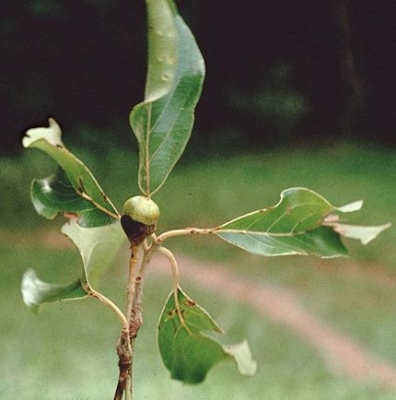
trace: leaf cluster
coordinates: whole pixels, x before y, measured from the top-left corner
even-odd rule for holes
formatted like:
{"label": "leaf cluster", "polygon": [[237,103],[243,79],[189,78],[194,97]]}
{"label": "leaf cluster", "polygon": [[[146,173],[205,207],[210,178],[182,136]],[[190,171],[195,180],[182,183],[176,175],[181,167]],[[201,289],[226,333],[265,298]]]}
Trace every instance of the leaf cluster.
{"label": "leaf cluster", "polygon": [[[279,203],[271,207],[263,208],[233,219],[216,227],[175,229],[158,235],[154,233],[142,243],[143,261],[138,275],[134,276],[136,289],[151,256],[157,249],[168,257],[173,270],[174,286],[161,314],[158,330],[158,340],[161,356],[172,377],[190,383],[200,383],[211,367],[223,359],[231,358],[235,360],[242,374],[253,374],[256,367],[246,343],[235,346],[222,346],[211,334],[222,332],[207,312],[184,293],[179,285],[177,261],[162,244],[170,237],[195,234],[216,235],[231,244],[258,256],[313,255],[321,257],[345,256],[347,251],[341,239],[342,236],[358,239],[365,245],[390,225],[371,227],[348,225],[341,219],[345,214],[359,210],[363,203],[359,201],[337,208],[317,193],[305,188],[291,188],[282,192]],[[37,212],[45,218],[54,218],[61,213],[69,219],[61,231],[70,238],[80,252],[83,264],[81,276],[72,283],[57,284],[40,281],[33,270],[26,271],[22,283],[22,292],[25,303],[37,311],[44,304],[62,300],[81,299],[91,296],[99,299],[116,312],[126,330],[130,328],[128,318],[133,308],[124,316],[114,304],[99,293],[101,276],[125,242],[125,237],[120,224],[121,215],[87,167],[64,146],[59,125],[51,117],[48,127],[28,130],[23,140],[24,147],[39,149],[54,159],[59,166],[58,172],[46,178],[33,181],[31,191],[32,202]],[[130,122],[139,146],[139,165],[138,184],[143,195],[150,198],[161,188],[182,154],[189,139],[194,121],[194,110],[202,89],[205,71],[203,59],[193,36],[171,0],[147,0],[149,41],[148,70],[144,100],[131,111]],[[138,290],[132,300],[140,307],[140,294]],[[137,251],[133,245],[131,266],[135,261]]]}

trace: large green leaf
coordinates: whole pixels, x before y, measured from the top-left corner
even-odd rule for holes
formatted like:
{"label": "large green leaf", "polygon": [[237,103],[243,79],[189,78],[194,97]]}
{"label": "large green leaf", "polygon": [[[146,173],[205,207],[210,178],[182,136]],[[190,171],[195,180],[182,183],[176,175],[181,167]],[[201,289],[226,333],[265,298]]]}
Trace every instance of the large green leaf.
{"label": "large green leaf", "polygon": [[149,65],[145,96],[145,100],[133,108],[130,117],[130,123],[139,144],[139,186],[143,193],[150,197],[160,188],[181,156],[190,137],[194,119],[194,109],[198,101],[202,88],[205,72],[203,59],[193,36],[189,29],[177,12],[172,0],[147,0],[149,35]]}
{"label": "large green leaf", "polygon": [[22,293],[25,304],[30,307],[35,311],[45,304],[60,301],[81,299],[86,298],[89,290],[98,286],[104,271],[110,267],[114,261],[115,257],[126,240],[125,236],[119,223],[93,228],[84,228],[72,220],[62,227],[62,232],[70,238],[76,245],[81,255],[83,263],[83,267],[81,277],[72,283],[64,284],[51,283],[45,282],[39,279],[33,270],[29,270],[24,274],[22,282]]}
{"label": "large green leaf", "polygon": [[291,188],[282,192],[280,202],[275,206],[253,212],[237,218],[212,230],[218,236],[230,243],[257,255],[272,256],[299,254],[312,254],[323,257],[333,257],[346,255],[347,251],[341,240],[340,235],[361,239],[362,243],[367,243],[378,235],[383,230],[390,225],[384,225],[376,227],[361,227],[353,229],[333,221],[330,213],[336,212],[343,213],[357,211],[362,206],[362,202],[355,202],[339,208],[334,207],[324,198],[311,190],[303,188]]}
{"label": "large green leaf", "polygon": [[172,378],[188,383],[199,383],[204,380],[209,370],[216,364],[224,359],[233,358],[242,374],[251,375],[256,372],[256,364],[251,358],[251,354],[246,342],[236,346],[222,346],[204,332],[222,332],[207,312],[192,300],[179,288],[177,293],[177,297],[183,320],[182,322],[177,311],[174,293],[172,292],[166,303],[159,321],[158,334],[158,342],[160,351],[164,364],[170,372]]}
{"label": "large green leaf", "polygon": [[28,130],[23,140],[24,147],[40,149],[49,155],[60,165],[61,169],[57,174],[41,180],[35,180],[32,185],[32,201],[38,213],[47,218],[53,218],[60,212],[75,214],[81,226],[92,227],[105,225],[116,221],[119,214],[87,167],[77,158],[64,147],[61,138],[61,129],[54,119],[49,118],[49,128],[36,128]]}
{"label": "large green leaf", "polygon": [[126,242],[126,238],[119,222],[109,225],[93,228],[86,228],[79,226],[75,221],[71,221],[62,227],[62,232],[72,240],[80,252],[83,262],[83,268],[82,281],[90,287],[96,288],[99,284],[103,273],[111,266],[114,261],[115,257]]}

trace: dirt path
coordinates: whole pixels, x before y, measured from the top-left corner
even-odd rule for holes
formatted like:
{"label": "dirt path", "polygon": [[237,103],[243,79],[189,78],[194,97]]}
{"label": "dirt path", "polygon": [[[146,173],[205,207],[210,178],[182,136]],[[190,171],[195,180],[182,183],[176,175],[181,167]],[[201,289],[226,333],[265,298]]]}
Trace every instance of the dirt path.
{"label": "dirt path", "polygon": [[[328,325],[305,310],[296,300],[295,296],[284,289],[254,285],[244,281],[235,275],[225,266],[198,262],[189,258],[178,258],[179,262],[183,269],[183,279],[189,279],[196,284],[201,285],[207,290],[215,291],[225,297],[237,298],[257,308],[261,315],[285,326],[313,346],[325,360],[329,368],[336,374],[342,374],[354,379],[365,381],[371,381],[385,387],[396,389],[396,366],[369,353],[366,349],[351,338]],[[158,268],[156,273],[169,273]],[[153,267],[157,263],[153,262]]]}

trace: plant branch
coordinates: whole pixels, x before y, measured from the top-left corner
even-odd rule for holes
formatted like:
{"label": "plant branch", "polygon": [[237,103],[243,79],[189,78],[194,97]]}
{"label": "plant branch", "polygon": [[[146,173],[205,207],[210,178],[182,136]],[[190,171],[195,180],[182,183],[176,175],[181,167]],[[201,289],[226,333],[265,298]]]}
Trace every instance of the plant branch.
{"label": "plant branch", "polygon": [[105,197],[107,202],[111,205],[113,209],[117,211],[117,213],[116,214],[110,211],[98,203],[94,200],[86,193],[82,190],[77,190],[77,193],[84,199],[88,201],[101,211],[105,213],[111,217],[115,219],[120,219],[120,215],[114,206],[111,202],[107,197],[108,196]]}
{"label": "plant branch", "polygon": [[124,328],[122,331],[116,348],[119,359],[119,377],[114,397],[114,400],[122,400],[123,394],[126,393],[126,399],[132,399],[131,394],[131,389],[127,386],[130,386],[129,382],[131,378],[132,366],[132,362],[133,354],[130,342],[129,333],[129,328]]}
{"label": "plant branch", "polygon": [[135,295],[135,281],[137,277],[139,272],[137,268],[138,264],[138,252],[139,246],[131,245],[131,254],[129,260],[128,284],[127,289],[127,306],[126,315],[130,323],[133,306]]}
{"label": "plant branch", "polygon": [[178,297],[179,283],[179,272],[177,262],[172,252],[168,249],[161,246],[157,248],[159,252],[166,256],[170,263],[172,269],[173,281],[173,292],[175,305],[177,314],[179,318],[181,325],[185,328],[187,332],[191,334],[190,330],[187,326],[184,319],[181,309]]}
{"label": "plant branch", "polygon": [[87,293],[90,297],[96,298],[98,300],[112,311],[117,317],[121,323],[123,329],[127,329],[129,325],[128,321],[125,316],[115,303],[112,302],[112,301],[102,294],[89,287],[85,287],[85,289]]}
{"label": "plant branch", "polygon": [[213,234],[216,229],[217,228],[205,228],[203,229],[199,228],[195,228],[191,227],[193,228],[188,228],[172,230],[163,233],[157,237],[156,237],[154,241],[157,246],[161,245],[165,240],[170,238],[172,237],[189,235],[200,234],[202,235],[207,234]]}

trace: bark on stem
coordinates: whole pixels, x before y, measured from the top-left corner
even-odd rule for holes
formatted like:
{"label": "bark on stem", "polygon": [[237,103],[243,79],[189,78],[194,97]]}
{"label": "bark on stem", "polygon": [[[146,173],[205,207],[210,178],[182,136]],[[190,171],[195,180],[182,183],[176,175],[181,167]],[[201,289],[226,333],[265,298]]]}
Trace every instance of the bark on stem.
{"label": "bark on stem", "polygon": [[130,342],[129,333],[129,329],[123,329],[120,336],[119,340],[117,344],[117,352],[119,359],[119,378],[114,397],[114,400],[121,400],[126,390],[131,390],[127,388],[128,381],[131,377],[133,358],[133,354]]}
{"label": "bark on stem", "polygon": [[138,246],[131,245],[131,255],[129,261],[129,272],[127,290],[127,309],[126,311],[127,325],[122,331],[116,348],[119,359],[119,378],[114,397],[114,400],[122,400],[124,394],[128,400],[132,400],[132,392],[133,388],[132,384],[133,358],[133,342],[136,337],[142,321],[141,314],[141,279],[139,275],[138,262]]}

